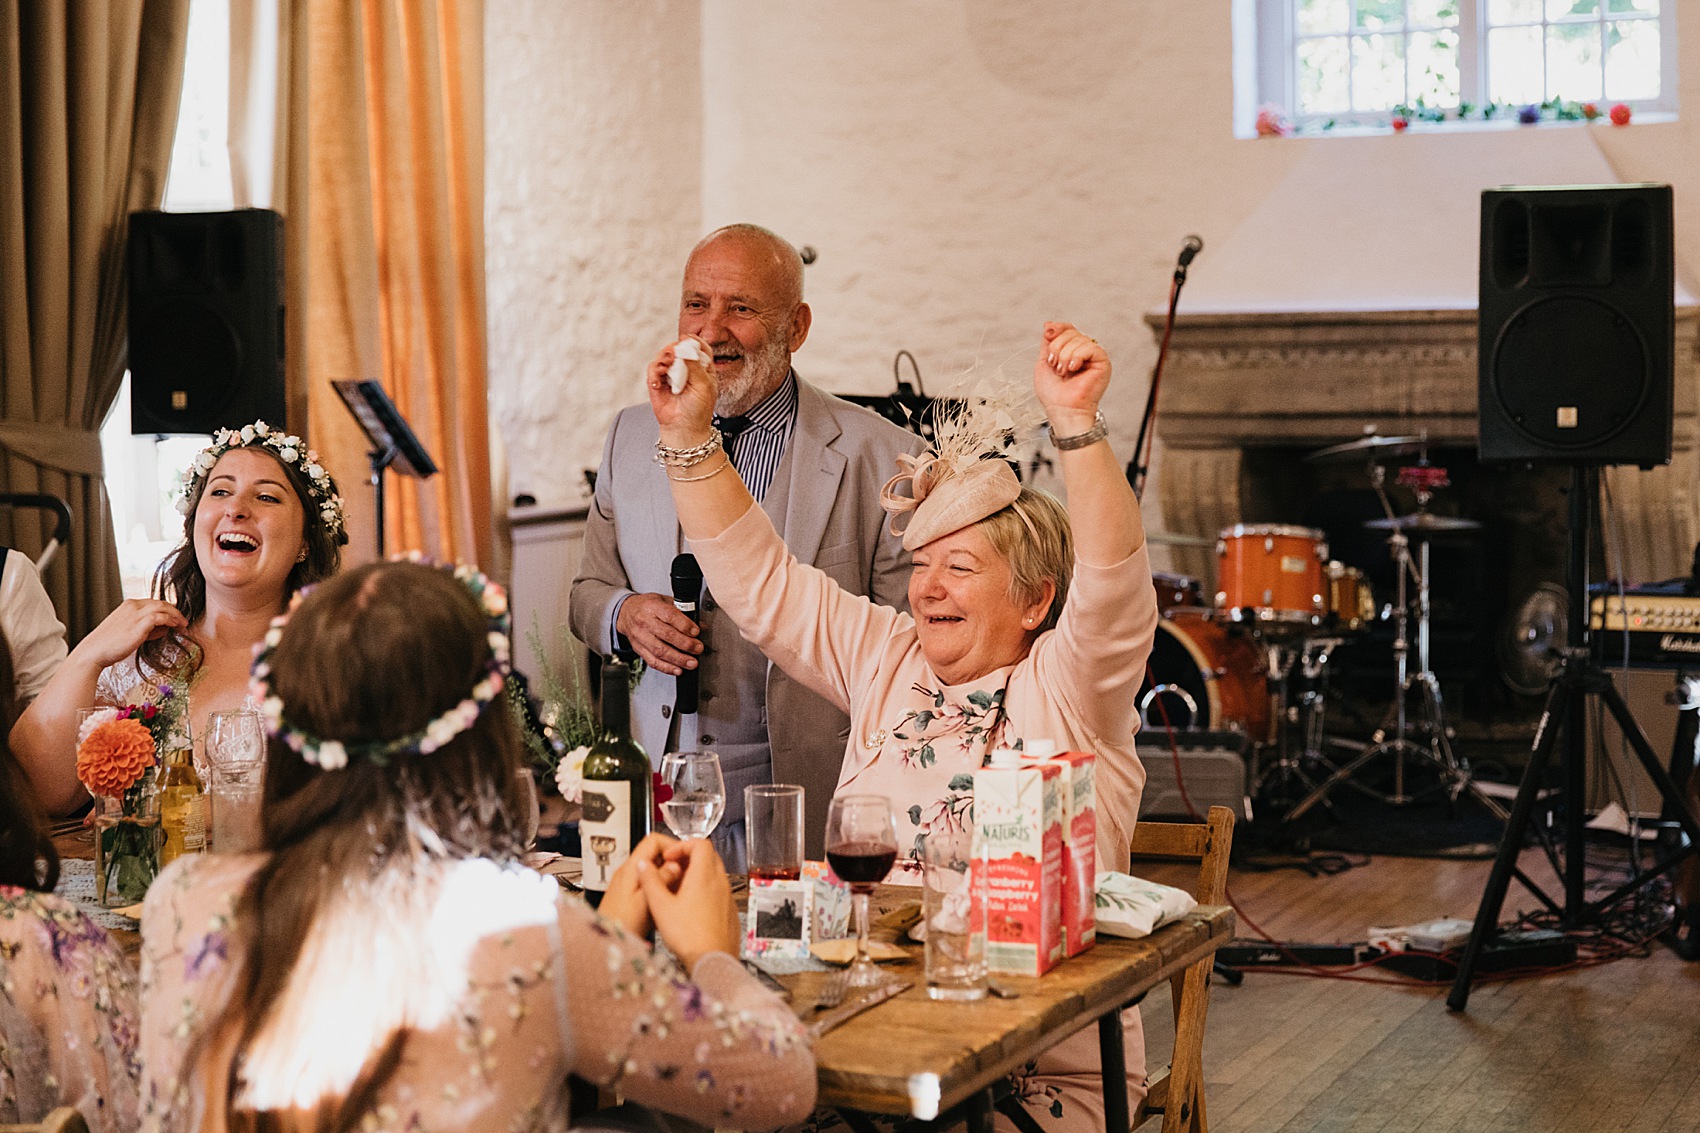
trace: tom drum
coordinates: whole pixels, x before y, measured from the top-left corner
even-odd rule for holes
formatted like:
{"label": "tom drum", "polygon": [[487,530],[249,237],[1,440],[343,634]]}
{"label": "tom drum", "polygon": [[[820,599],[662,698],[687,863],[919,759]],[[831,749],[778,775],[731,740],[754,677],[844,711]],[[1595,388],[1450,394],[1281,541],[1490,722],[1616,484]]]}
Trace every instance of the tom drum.
{"label": "tom drum", "polygon": [[1325,612],[1324,566],[1329,556],[1322,531],[1303,527],[1276,525],[1238,525],[1221,530],[1218,542],[1218,588],[1215,605],[1220,614],[1232,621],[1302,626],[1319,624]]}
{"label": "tom drum", "polygon": [[1201,609],[1205,607],[1202,584],[1197,578],[1182,574],[1162,571],[1152,571],[1159,611],[1164,612],[1177,608],[1194,608]]}
{"label": "tom drum", "polygon": [[1241,631],[1208,618],[1203,610],[1174,612],[1160,621],[1148,666],[1148,681],[1139,703],[1144,729],[1161,732],[1167,726],[1179,729],[1232,729],[1242,731],[1255,741],[1266,744],[1274,739],[1264,650]]}
{"label": "tom drum", "polygon": [[1372,589],[1362,571],[1337,561],[1330,561],[1327,566],[1327,606],[1328,620],[1332,628],[1354,632],[1364,628],[1376,619],[1376,609]]}

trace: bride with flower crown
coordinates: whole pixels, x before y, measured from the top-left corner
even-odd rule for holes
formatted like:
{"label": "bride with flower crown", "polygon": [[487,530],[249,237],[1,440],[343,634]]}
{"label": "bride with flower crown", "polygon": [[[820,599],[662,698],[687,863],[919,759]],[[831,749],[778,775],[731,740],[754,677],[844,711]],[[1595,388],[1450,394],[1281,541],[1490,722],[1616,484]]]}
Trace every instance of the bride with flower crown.
{"label": "bride with flower crown", "polygon": [[332,478],[302,440],[257,421],[238,430],[222,429],[187,471],[179,509],[185,516],[182,542],[163,560],[155,576],[152,598],[126,600],[68,654],[57,673],[15,725],[10,738],[13,751],[49,814],[73,812],[87,798],[75,770],[77,711],[83,707],[153,702],[166,694],[187,699],[180,716],[197,740],[211,712],[244,706],[250,661],[272,618],[282,612],[297,589],[335,574],[346,537],[341,497]]}

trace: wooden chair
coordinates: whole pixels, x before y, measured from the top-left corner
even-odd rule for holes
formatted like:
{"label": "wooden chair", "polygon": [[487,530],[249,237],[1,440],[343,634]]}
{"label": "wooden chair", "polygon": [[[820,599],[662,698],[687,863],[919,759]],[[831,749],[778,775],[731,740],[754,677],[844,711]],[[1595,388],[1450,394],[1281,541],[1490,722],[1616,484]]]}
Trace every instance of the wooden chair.
{"label": "wooden chair", "polygon": [[[1214,955],[1199,960],[1170,981],[1175,1024],[1175,1038],[1171,1062],[1150,1074],[1147,1095],[1133,1115],[1131,1124],[1134,1129],[1155,1113],[1163,1113],[1162,1132],[1207,1133],[1202,1064],[1202,1049]],[[1234,820],[1233,810],[1224,806],[1210,806],[1205,823],[1163,823],[1138,821],[1129,847],[1137,874],[1139,860],[1178,860],[1199,862],[1199,873],[1194,895],[1201,905],[1224,905]]]}
{"label": "wooden chair", "polygon": [[58,1107],[49,1112],[40,1123],[28,1124],[0,1124],[0,1133],[89,1133],[88,1127],[84,1119],[75,1107]]}

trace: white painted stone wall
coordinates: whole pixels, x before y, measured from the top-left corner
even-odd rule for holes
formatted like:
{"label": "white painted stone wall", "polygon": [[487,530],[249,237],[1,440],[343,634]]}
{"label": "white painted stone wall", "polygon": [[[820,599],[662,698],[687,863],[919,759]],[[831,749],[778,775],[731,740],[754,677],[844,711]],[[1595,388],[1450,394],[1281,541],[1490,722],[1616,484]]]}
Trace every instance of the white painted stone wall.
{"label": "white painted stone wall", "polygon": [[701,146],[699,6],[694,0],[494,0],[486,5],[486,236],[491,410],[509,455],[509,494],[532,493],[543,504],[572,505],[585,503],[583,471],[596,465],[613,411],[642,397],[642,363],[673,328],[683,256],[699,235]]}
{"label": "white painted stone wall", "polygon": [[[1700,119],[1625,128],[1548,126],[1444,137],[1418,135],[1271,140],[1234,139],[1230,0],[860,0],[835,4],[782,0],[502,1],[488,5],[491,397],[510,449],[513,487],[552,503],[575,501],[579,469],[595,464],[610,411],[637,398],[640,363],[669,334],[682,256],[700,232],[735,219],[761,222],[820,253],[806,280],[816,326],[797,363],[805,375],[836,391],[889,392],[894,352],[912,350],[934,394],[971,365],[1025,375],[1041,319],[1072,317],[1112,349],[1122,380],[1107,409],[1119,451],[1129,455],[1156,347],[1142,316],[1165,302],[1173,260],[1187,232],[1205,238],[1182,309],[1296,308],[1321,303],[1400,307],[1475,303],[1476,194],[1487,184],[1566,180],[1585,169],[1677,185],[1678,261],[1700,262]],[[1680,88],[1700,91],[1700,28],[1686,20]]]}

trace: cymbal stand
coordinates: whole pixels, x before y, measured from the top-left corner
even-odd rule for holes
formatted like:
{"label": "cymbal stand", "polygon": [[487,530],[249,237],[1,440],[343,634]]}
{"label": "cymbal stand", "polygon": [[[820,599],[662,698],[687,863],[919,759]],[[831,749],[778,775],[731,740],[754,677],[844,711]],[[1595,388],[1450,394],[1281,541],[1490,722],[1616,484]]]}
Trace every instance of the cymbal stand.
{"label": "cymbal stand", "polygon": [[[1267,676],[1272,685],[1273,713],[1279,725],[1279,737],[1272,746],[1274,762],[1258,768],[1252,794],[1266,801],[1312,793],[1319,787],[1316,769],[1331,770],[1322,753],[1328,664],[1333,649],[1343,642],[1339,637],[1304,638],[1302,648],[1277,639],[1265,642]],[[1302,688],[1295,693],[1295,675],[1303,680]]]}
{"label": "cymbal stand", "polygon": [[[1394,611],[1396,633],[1392,646],[1395,664],[1395,686],[1392,706],[1364,751],[1337,768],[1286,814],[1289,821],[1297,819],[1328,795],[1341,782],[1392,805],[1405,805],[1418,800],[1407,779],[1407,763],[1425,763],[1437,770],[1448,801],[1454,803],[1467,788],[1503,818],[1503,809],[1474,785],[1466,762],[1451,747],[1439,682],[1430,667],[1430,621],[1431,613],[1429,540],[1421,538],[1415,560],[1405,530],[1394,526],[1388,536],[1397,575]],[[1392,787],[1382,792],[1352,779],[1363,767],[1383,757],[1392,757]],[[1372,461],[1369,478],[1390,521],[1396,515],[1385,490],[1385,468]],[[1412,623],[1408,582],[1416,583],[1416,672],[1410,672]],[[1419,512],[1426,507],[1428,492],[1418,488]],[[1407,700],[1414,693],[1417,698],[1414,707]]]}

